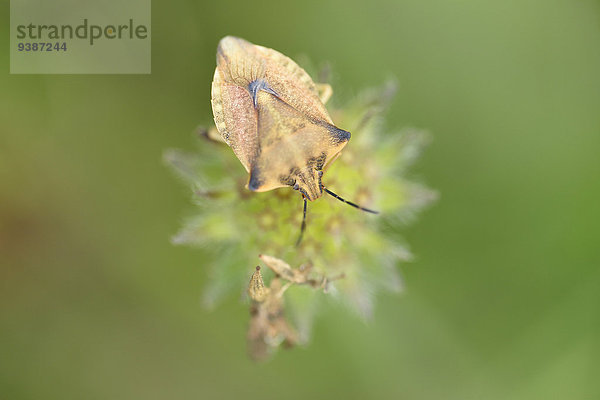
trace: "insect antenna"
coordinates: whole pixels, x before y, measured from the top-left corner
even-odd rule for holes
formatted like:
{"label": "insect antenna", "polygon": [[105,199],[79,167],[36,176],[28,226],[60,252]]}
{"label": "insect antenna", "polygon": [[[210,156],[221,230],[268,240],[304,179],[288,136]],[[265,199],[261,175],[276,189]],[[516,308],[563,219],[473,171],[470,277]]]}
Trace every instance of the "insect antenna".
{"label": "insect antenna", "polygon": [[297,245],[298,247],[302,240],[306,225],[307,204],[307,199],[303,196],[304,203],[303,208],[303,219],[302,221],[300,233],[298,238],[296,242],[296,247]]}
{"label": "insect antenna", "polygon": [[325,187],[323,185],[323,190],[328,194],[337,199],[343,202],[360,210],[374,214],[379,214],[379,211],[377,211],[370,209],[362,207],[354,203],[344,199],[336,194]]}

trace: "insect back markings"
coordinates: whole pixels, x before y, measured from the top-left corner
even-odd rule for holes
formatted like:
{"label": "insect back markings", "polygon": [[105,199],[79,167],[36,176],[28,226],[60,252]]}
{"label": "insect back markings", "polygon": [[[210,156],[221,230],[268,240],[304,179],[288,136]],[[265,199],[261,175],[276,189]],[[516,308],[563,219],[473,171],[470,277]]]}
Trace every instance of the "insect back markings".
{"label": "insect back markings", "polygon": [[258,96],[258,92],[262,90],[273,95],[277,96],[277,93],[270,88],[266,82],[262,79],[257,79],[249,83],[248,88],[252,96],[255,108],[257,107]]}
{"label": "insect back markings", "polygon": [[[330,116],[320,100],[318,90],[309,75],[292,60],[274,50],[252,44],[242,39],[228,36],[220,41],[217,53],[217,65],[212,86],[212,98],[213,112],[218,130],[249,173],[249,189],[256,191],[266,191],[290,185],[281,182],[280,175],[287,175],[292,167],[297,167],[304,173],[307,184],[303,189],[310,201],[322,196],[322,190],[316,190],[318,178],[316,171],[304,171],[308,159],[319,156],[323,151],[326,155],[325,164],[335,156],[348,142],[350,134],[334,126]],[[303,182],[298,182],[299,186],[304,186]]]}
{"label": "insect back markings", "polygon": [[[350,133],[335,126],[319,96],[319,91],[309,75],[291,59],[274,50],[253,44],[243,39],[227,36],[220,41],[217,50],[217,64],[212,85],[211,100],[216,127],[225,141],[232,149],[249,174],[247,189],[259,192],[290,186],[301,193],[305,202],[316,200],[323,195],[324,187],[321,180],[324,166],[333,161],[350,139]],[[355,203],[343,201],[351,205]]]}
{"label": "insect back markings", "polygon": [[312,180],[311,176],[307,176],[304,171],[316,171],[317,177],[316,181],[317,183],[314,190],[319,192],[322,196],[322,182],[321,184],[322,171],[326,158],[326,153],[322,152],[319,156],[310,158],[306,161],[306,165],[304,169],[297,167],[291,167],[287,175],[280,175],[279,179],[282,184],[293,187],[295,190],[299,190],[306,198],[308,194],[303,192],[301,185],[303,186],[309,185]]}

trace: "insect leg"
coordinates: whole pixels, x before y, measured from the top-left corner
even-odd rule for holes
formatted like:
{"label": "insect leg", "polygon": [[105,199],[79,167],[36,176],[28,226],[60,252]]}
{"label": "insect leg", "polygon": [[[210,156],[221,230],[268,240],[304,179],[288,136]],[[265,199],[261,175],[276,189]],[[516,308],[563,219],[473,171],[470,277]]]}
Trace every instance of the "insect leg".
{"label": "insect leg", "polygon": [[221,143],[226,143],[225,141],[220,134],[215,126],[213,126],[209,128],[208,129],[204,127],[199,127],[196,129],[196,133],[201,137],[214,142]]}

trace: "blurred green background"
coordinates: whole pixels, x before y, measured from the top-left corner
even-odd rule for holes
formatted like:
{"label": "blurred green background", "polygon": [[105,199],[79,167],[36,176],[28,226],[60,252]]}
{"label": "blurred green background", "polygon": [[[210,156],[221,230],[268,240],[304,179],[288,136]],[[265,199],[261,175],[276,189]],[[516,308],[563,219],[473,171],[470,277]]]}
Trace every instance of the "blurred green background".
{"label": "blurred green background", "polygon": [[[2,1],[0,107],[0,399],[227,399],[386,398],[431,399],[600,399],[600,252],[597,244],[600,238],[600,3],[591,0],[451,1],[308,1],[290,3],[279,1],[153,2],[152,75],[28,76],[8,75],[9,4]],[[247,359],[245,345],[247,307],[234,297],[211,313],[200,306],[201,290],[207,278],[202,252],[168,243],[191,207],[189,193],[160,161],[165,147],[193,148],[192,129],[211,120],[210,88],[218,39],[228,33],[294,56],[305,53],[313,62],[331,61],[336,80],[335,95],[343,100],[394,75],[401,86],[388,118],[388,127],[416,126],[430,130],[435,138],[413,173],[441,193],[441,199],[404,233],[418,260],[402,267],[406,290],[401,296],[381,295],[372,321],[366,323],[334,306],[321,311],[309,347],[280,352],[269,364],[254,364]]]}

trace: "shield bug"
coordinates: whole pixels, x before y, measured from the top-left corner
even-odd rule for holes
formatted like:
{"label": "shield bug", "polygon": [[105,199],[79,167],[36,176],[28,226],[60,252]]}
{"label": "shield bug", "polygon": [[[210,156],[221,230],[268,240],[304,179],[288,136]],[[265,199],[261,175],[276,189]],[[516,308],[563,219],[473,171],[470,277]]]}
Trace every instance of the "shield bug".
{"label": "shield bug", "polygon": [[212,84],[211,102],[216,127],[223,139],[231,148],[249,174],[248,190],[262,192],[288,186],[300,192],[304,200],[303,217],[299,243],[306,225],[307,200],[313,201],[321,197],[324,192],[356,208],[372,213],[377,211],[361,207],[352,202],[345,200],[325,187],[322,182],[324,168],[335,159],[351,137],[351,133],[336,127],[319,96],[318,88],[308,74],[291,59],[274,50],[253,44],[241,38],[227,36],[220,41],[217,50],[217,64]]}

